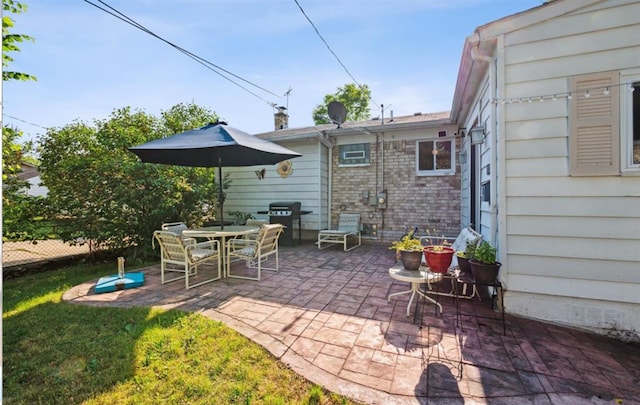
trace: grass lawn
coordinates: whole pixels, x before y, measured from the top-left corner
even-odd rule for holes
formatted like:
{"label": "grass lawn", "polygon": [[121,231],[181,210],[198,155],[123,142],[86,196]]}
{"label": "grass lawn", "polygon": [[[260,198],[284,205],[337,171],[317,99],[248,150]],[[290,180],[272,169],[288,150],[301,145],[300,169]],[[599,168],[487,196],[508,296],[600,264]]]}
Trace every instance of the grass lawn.
{"label": "grass lawn", "polygon": [[176,310],[165,311],[146,308],[97,308],[69,304],[61,301],[62,293],[74,285],[113,273],[113,263],[98,265],[81,265],[9,280],[3,283],[3,404],[284,404],[354,404],[350,400],[328,392],[302,378],[270,355],[266,350],[224,325],[197,314]]}

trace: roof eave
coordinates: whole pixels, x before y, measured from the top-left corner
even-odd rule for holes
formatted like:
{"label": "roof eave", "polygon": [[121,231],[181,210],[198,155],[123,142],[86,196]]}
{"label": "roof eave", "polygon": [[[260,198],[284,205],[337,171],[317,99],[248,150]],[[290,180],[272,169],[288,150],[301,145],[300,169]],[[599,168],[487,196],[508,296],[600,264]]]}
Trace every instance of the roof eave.
{"label": "roof eave", "polygon": [[494,55],[498,37],[510,32],[532,25],[594,5],[606,0],[585,0],[576,5],[576,2],[568,0],[554,0],[532,8],[477,27],[472,34],[465,39],[451,110],[451,120],[456,123],[464,119],[468,113],[483,76],[489,66],[486,62],[474,60],[471,53],[474,48],[482,55]]}
{"label": "roof eave", "polygon": [[466,38],[463,49],[451,110],[451,122],[457,122],[465,117],[471,107],[476,91],[482,80],[489,66],[488,62],[475,60],[473,56],[474,51],[484,55],[490,55],[494,54],[497,41],[495,38],[488,40],[481,41],[477,32]]}
{"label": "roof eave", "polygon": [[409,130],[428,127],[439,127],[445,125],[450,125],[454,123],[448,118],[444,118],[442,119],[403,123],[389,123],[377,125],[373,125],[358,127],[359,126],[343,127],[334,129],[327,132],[329,136],[337,136],[364,132],[369,133],[379,133],[384,132]]}

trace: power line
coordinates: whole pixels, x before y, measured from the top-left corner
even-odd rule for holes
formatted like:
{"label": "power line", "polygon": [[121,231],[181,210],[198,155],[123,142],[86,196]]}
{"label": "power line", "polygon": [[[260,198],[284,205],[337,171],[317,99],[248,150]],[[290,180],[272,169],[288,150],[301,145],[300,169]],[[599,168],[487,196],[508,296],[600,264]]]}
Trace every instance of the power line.
{"label": "power line", "polygon": [[[355,78],[350,72],[341,60],[328,44],[321,34],[318,29],[308,16],[302,7],[299,3],[298,0],[294,0],[301,12],[313,28],[318,36],[322,41],[330,52],[335,58],[345,71],[348,75],[358,86],[358,87],[362,88],[362,86]],[[371,96],[368,98],[373,102],[375,106],[379,109],[378,104],[373,100]]]}
{"label": "power line", "polygon": [[145,27],[141,24],[101,0],[98,2],[113,11],[110,11],[88,0],[83,0],[87,3],[106,13],[111,15],[160,40],[170,46],[181,52],[213,72],[271,106],[275,104],[267,100],[238,83],[220,72],[221,71],[263,91],[279,98],[283,97],[266,89],[227,70],[167,40],[156,34]]}
{"label": "power line", "polygon": [[3,114],[3,116],[14,120],[18,121],[37,127],[47,130],[52,129],[49,127],[47,127],[34,123],[15,117],[7,114]]}

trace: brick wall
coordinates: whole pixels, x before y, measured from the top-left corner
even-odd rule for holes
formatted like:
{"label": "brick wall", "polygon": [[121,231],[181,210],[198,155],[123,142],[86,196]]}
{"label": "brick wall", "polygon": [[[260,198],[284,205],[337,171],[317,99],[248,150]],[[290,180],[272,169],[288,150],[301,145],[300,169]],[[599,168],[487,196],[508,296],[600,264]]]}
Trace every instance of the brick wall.
{"label": "brick wall", "polygon": [[[391,140],[384,143],[384,166],[380,160],[382,148],[377,149],[375,144],[371,145],[370,165],[366,167],[338,167],[338,148],[333,148],[332,217],[332,224],[336,224],[339,212],[360,212],[366,235],[373,241],[387,243],[402,236],[408,228],[418,227],[421,234],[441,235],[455,236],[459,233],[461,225],[461,210],[460,173],[458,165],[455,175],[439,176],[416,176],[415,170],[416,143],[412,140]],[[387,209],[382,209],[369,205],[369,201],[364,198],[367,191],[373,202],[377,191],[382,191],[384,187],[387,193]]]}

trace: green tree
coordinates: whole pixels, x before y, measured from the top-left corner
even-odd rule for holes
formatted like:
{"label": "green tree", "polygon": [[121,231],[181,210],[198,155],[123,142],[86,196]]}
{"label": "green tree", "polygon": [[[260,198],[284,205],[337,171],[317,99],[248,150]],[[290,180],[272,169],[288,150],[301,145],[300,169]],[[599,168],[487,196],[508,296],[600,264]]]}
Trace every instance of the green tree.
{"label": "green tree", "polygon": [[28,182],[19,178],[18,175],[21,170],[21,163],[23,155],[23,149],[21,145],[17,143],[17,139],[23,135],[16,127],[4,126],[2,136],[3,149],[2,152],[2,171],[3,193],[3,200],[7,195],[15,193],[20,189],[27,186]]}
{"label": "green tree", "polygon": [[192,103],[188,104],[180,103],[173,106],[168,110],[161,113],[161,116],[164,123],[164,127],[168,130],[168,135],[178,133],[197,128],[209,123],[214,116],[217,120],[217,116],[213,114],[207,109]]}
{"label": "green tree", "polygon": [[201,126],[216,119],[215,113],[192,104],[186,105],[178,104],[157,118],[140,111],[132,111],[129,107],[114,110],[108,119],[94,122],[93,126],[78,121],[58,129],[50,129],[41,140],[41,176],[49,191],[50,204],[62,221],[58,231],[63,240],[70,241],[80,238],[90,240],[95,248],[116,249],[135,248],[134,255],[150,253],[152,233],[164,222],[179,220],[195,225],[201,224],[217,208],[215,170],[210,168],[196,168],[143,163],[127,148],[172,134],[173,129],[185,122],[190,126]]}
{"label": "green tree", "polygon": [[324,103],[316,106],[312,114],[315,125],[322,124],[326,124],[331,123],[327,109],[328,104],[333,101],[341,102],[345,107],[347,112],[346,121],[358,121],[370,119],[370,112],[369,103],[371,91],[367,85],[359,86],[353,83],[348,83],[343,86],[338,88],[336,94],[328,94],[324,96]]}
{"label": "green tree", "polygon": [[3,146],[2,151],[2,180],[3,184],[2,201],[2,229],[3,239],[14,240],[26,240],[46,238],[46,229],[41,229],[39,222],[33,220],[44,216],[44,198],[29,196],[23,191],[30,185],[19,177],[22,167],[21,162],[26,158],[22,155],[29,148],[20,145],[17,140],[23,135],[18,129],[10,126],[4,126],[2,137]]}
{"label": "green tree", "polygon": [[[3,212],[2,218],[3,228],[3,238],[15,240],[26,239],[35,239],[41,236],[37,234],[39,227],[33,218],[42,216],[44,205],[43,199],[38,197],[30,197],[23,192],[24,188],[28,186],[28,182],[20,179],[18,175],[21,171],[21,164],[30,146],[21,146],[18,142],[23,133],[16,128],[9,126],[3,126],[2,153],[2,170],[3,190],[2,194]],[[14,21],[6,14],[17,14],[26,11],[27,5],[11,0],[3,0],[3,50],[2,55],[3,81],[16,80],[37,80],[34,76],[24,73],[7,70],[13,59],[8,53],[20,51],[18,44],[27,41],[34,41],[27,35],[9,33],[14,26]]]}
{"label": "green tree", "polygon": [[33,41],[33,38],[24,34],[13,34],[9,32],[14,26],[14,22],[6,13],[18,14],[26,11],[28,7],[24,4],[13,0],[3,0],[3,15],[2,19],[3,35],[3,50],[2,55],[3,77],[3,81],[14,80],[37,80],[36,77],[29,74],[7,70],[10,63],[13,62],[13,58],[7,53],[20,51],[18,44],[27,41]]}

